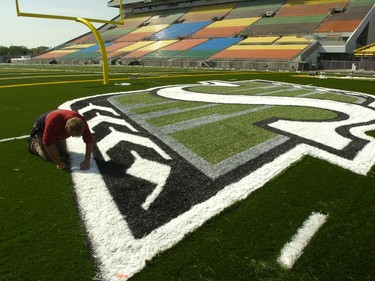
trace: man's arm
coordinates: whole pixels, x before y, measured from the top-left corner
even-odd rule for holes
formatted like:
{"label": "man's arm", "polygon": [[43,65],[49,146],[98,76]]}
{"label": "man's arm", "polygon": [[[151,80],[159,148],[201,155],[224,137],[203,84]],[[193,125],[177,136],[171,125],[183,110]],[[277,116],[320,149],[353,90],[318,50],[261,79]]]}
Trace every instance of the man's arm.
{"label": "man's arm", "polygon": [[59,154],[57,148],[55,144],[51,144],[53,145],[45,146],[46,150],[55,164],[58,169],[66,169],[70,167],[60,159]]}
{"label": "man's arm", "polygon": [[89,142],[91,143],[86,143],[86,149],[85,156],[83,162],[81,162],[80,167],[81,170],[85,170],[89,168],[90,166],[90,161],[93,150],[93,142]]}

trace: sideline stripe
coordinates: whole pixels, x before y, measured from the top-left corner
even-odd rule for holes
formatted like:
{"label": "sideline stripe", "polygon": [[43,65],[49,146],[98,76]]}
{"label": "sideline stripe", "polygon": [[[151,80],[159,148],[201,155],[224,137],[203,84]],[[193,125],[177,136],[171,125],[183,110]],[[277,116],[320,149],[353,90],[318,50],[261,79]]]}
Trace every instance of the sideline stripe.
{"label": "sideline stripe", "polygon": [[[196,74],[166,75],[154,76],[143,76],[135,78],[138,80],[151,79],[159,79],[172,78],[185,77],[208,76],[221,76],[229,73],[232,75],[243,75],[256,74],[256,72],[232,72],[234,73],[226,72],[222,72],[218,73],[208,73],[204,74],[200,73]],[[45,82],[41,82],[24,84],[20,84],[4,85],[0,86],[0,89],[9,88],[34,86],[49,85],[61,84],[80,83],[100,82],[104,80],[102,79],[93,79],[91,80],[71,80],[65,81]],[[127,77],[125,78],[110,78],[109,81],[119,81],[130,80],[132,79]],[[26,79],[29,77],[23,77]]]}
{"label": "sideline stripe", "polygon": [[302,227],[298,229],[297,233],[293,236],[290,242],[286,243],[281,251],[281,254],[277,260],[279,264],[285,267],[290,269],[294,264],[298,258],[302,255],[304,249],[314,235],[319,229],[327,220],[327,215],[322,214],[313,212],[307,220],[303,223]]}
{"label": "sideline stripe", "polygon": [[28,135],[23,135],[25,136],[14,137],[12,138],[0,139],[0,143],[3,142],[11,141],[15,140],[24,139],[30,136]]}
{"label": "sideline stripe", "polygon": [[20,84],[6,85],[0,86],[1,89],[6,88],[25,87],[32,86],[51,85],[60,84],[79,83],[85,83],[102,81],[102,79],[96,79],[94,80],[84,80],[66,81],[47,82],[43,82],[24,84]]}

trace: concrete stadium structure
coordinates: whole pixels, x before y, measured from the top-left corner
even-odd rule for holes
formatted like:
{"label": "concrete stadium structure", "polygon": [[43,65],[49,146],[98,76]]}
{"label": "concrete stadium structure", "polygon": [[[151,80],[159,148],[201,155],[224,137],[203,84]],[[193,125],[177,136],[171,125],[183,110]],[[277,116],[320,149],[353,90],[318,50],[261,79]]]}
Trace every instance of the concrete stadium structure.
{"label": "concrete stadium structure", "polygon": [[[147,0],[141,1],[131,0],[122,2],[125,19],[123,25],[106,24],[98,29],[105,45],[110,64],[174,67],[209,67],[266,70],[305,70],[343,68],[351,69],[354,63],[357,69],[375,70],[375,52],[371,52],[371,47],[375,40],[375,0],[263,0],[243,1],[219,0],[213,1],[207,0],[185,1]],[[33,63],[89,64],[101,62],[99,47],[92,33],[87,33],[52,49],[31,59]],[[109,1],[108,6],[118,8],[119,0]],[[359,52],[369,47],[369,52]]]}

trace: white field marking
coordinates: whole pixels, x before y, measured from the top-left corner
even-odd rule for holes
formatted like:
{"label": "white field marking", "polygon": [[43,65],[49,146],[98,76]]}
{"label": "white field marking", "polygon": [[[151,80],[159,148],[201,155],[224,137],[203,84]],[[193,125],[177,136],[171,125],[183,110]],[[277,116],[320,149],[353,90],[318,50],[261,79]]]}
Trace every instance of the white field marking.
{"label": "white field marking", "polygon": [[[103,280],[108,281],[118,280],[113,277],[121,273],[130,277],[145,267],[146,261],[151,259],[161,252],[170,248],[179,242],[189,233],[201,226],[208,220],[236,202],[246,199],[250,194],[263,186],[270,180],[286,169],[293,163],[297,162],[305,153],[307,145],[299,145],[291,150],[238,181],[228,185],[206,201],[193,206],[190,210],[177,217],[140,239],[134,237],[126,221],[120,212],[110,194],[94,160],[92,158],[90,169],[85,171],[79,169],[71,171],[81,215],[87,228],[97,258],[99,262]],[[84,143],[79,138],[68,138],[68,149],[73,152],[71,160],[71,166],[78,166],[83,159]]]}
{"label": "white field marking", "polygon": [[131,167],[126,171],[126,173],[135,177],[143,179],[157,185],[156,186],[152,193],[146,198],[145,202],[141,205],[143,209],[147,210],[154,201],[159,195],[163,189],[163,188],[166,183],[171,171],[171,167],[167,165],[163,164],[157,162],[142,158],[137,152],[131,151],[132,155],[134,156],[135,160]]}
{"label": "white field marking", "polygon": [[100,151],[104,159],[107,163],[111,159],[107,152],[112,148],[122,141],[126,141],[132,143],[143,146],[153,149],[166,160],[170,160],[173,159],[156,144],[151,140],[145,137],[144,137],[123,132],[116,131],[113,127],[108,127],[112,132],[96,144]]}
{"label": "white field marking", "polygon": [[115,83],[116,86],[127,86],[131,85],[131,83]]}
{"label": "white field marking", "polygon": [[[206,102],[224,104],[238,104],[261,105],[282,105],[289,106],[306,107],[331,110],[332,111],[341,112],[347,115],[347,119],[337,121],[319,122],[280,120],[267,125],[293,134],[331,147],[339,150],[345,148],[351,141],[351,140],[337,133],[336,129],[342,126],[368,122],[375,120],[375,111],[360,105],[335,101],[295,97],[261,96],[210,94],[206,94],[197,92],[191,92],[184,89],[185,86],[173,86],[169,88],[163,88],[157,91],[157,95],[167,98],[176,100]],[[316,89],[320,91],[328,91],[328,89]]]}
{"label": "white field marking", "polygon": [[[115,276],[126,276],[130,277],[144,268],[146,261],[150,260],[160,252],[170,248],[209,219],[234,203],[247,198],[251,193],[260,188],[270,180],[281,173],[291,165],[307,155],[319,158],[353,171],[360,174],[366,174],[374,162],[375,156],[375,142],[371,141],[353,160],[345,159],[305,144],[300,144],[236,182],[231,183],[205,202],[195,205],[188,211],[155,230],[141,239],[135,239],[130,230],[126,220],[120,212],[108,190],[94,159],[92,159],[90,169],[86,171],[77,169],[71,172],[80,212],[84,221],[94,249],[94,254],[98,260],[103,280],[110,281],[119,279]],[[80,140],[75,138],[69,138],[68,143],[69,149],[72,153],[72,166],[78,167],[83,158],[83,153],[85,149],[84,143]],[[352,128],[350,132],[362,138],[366,138],[364,133],[368,126]],[[59,107],[66,109],[71,109],[71,105],[78,101],[88,99],[87,97],[67,102]],[[130,91],[126,94],[137,93],[146,93],[159,87],[139,91]],[[106,95],[123,94],[125,93],[110,93]],[[101,94],[95,97],[101,97],[106,96]],[[364,93],[360,96],[369,96]]]}
{"label": "white field marking", "polygon": [[99,124],[103,122],[106,122],[114,124],[122,125],[128,128],[132,131],[135,132],[139,132],[134,127],[123,119],[115,118],[109,116],[101,115],[101,114],[97,112],[95,117],[91,119],[87,122],[92,133],[93,132],[94,132],[93,128]]}
{"label": "white field marking", "polygon": [[12,138],[0,139],[0,143],[2,142],[6,142],[15,140],[24,139],[28,137],[29,137],[29,135],[26,135],[22,136],[14,137]]}
{"label": "white field marking", "polygon": [[83,115],[86,112],[93,110],[101,110],[109,112],[115,115],[116,116],[120,116],[120,114],[116,112],[113,108],[106,107],[95,105],[92,104],[92,103],[88,103],[90,104],[84,108],[80,109],[79,112],[79,113]]}
{"label": "white field marking", "polygon": [[287,268],[292,268],[294,264],[297,260],[302,254],[304,249],[308,244],[311,239],[319,229],[327,220],[327,215],[319,213],[313,212],[309,217],[303,224],[302,227],[298,229],[297,233],[293,236],[290,242],[286,243],[282,249],[279,257],[277,260],[279,264]]}

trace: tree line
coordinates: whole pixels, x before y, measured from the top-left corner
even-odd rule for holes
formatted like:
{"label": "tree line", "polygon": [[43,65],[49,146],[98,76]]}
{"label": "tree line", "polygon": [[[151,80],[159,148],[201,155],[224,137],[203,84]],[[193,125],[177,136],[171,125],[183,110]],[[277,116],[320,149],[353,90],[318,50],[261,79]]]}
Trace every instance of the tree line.
{"label": "tree line", "polygon": [[0,46],[0,56],[11,58],[15,58],[23,56],[33,56],[44,52],[49,49],[48,47],[44,46],[33,48],[30,49],[24,46],[9,46],[11,47]]}

